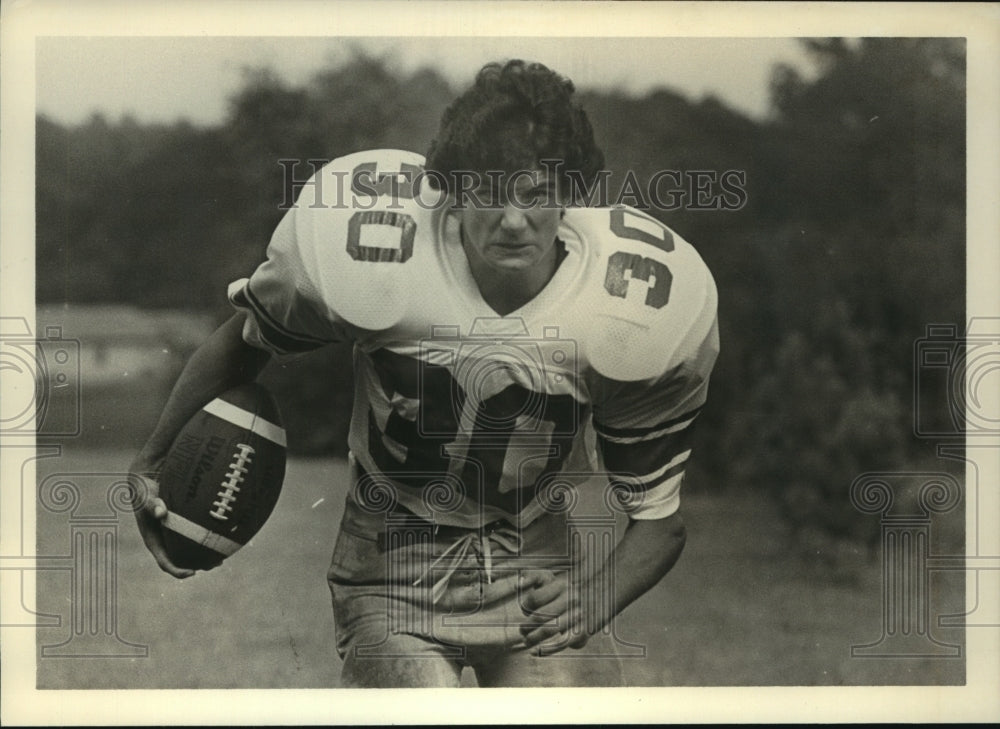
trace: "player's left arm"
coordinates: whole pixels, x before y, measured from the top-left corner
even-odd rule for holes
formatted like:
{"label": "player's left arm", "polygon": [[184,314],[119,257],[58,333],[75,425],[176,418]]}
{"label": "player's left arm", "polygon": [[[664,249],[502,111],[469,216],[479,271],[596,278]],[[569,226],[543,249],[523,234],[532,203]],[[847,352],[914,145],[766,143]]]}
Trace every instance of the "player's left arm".
{"label": "player's left arm", "polygon": [[[525,644],[545,656],[568,648],[582,648],[592,635],[598,632],[629,605],[659,582],[677,562],[683,550],[686,539],[685,525],[679,511],[669,516],[653,520],[630,519],[625,534],[610,557],[614,562],[613,579],[606,579],[606,572],[612,567],[607,563],[598,567],[598,572],[579,584],[556,578],[550,573],[536,573],[533,583],[521,587],[526,590],[523,604],[530,620],[521,629]],[[610,601],[595,592],[610,584],[613,592]]]}
{"label": "player's left arm", "polygon": [[[595,400],[594,425],[605,468],[613,475],[608,487],[630,517],[626,532],[605,563],[587,568],[569,581],[540,573],[527,588],[522,599],[529,620],[521,630],[527,645],[547,654],[569,647],[580,648],[627,606],[659,582],[677,562],[685,545],[686,531],[680,512],[680,489],[691,452],[695,425],[707,397],[709,376],[718,352],[718,337],[713,300],[705,308],[709,323],[690,332],[691,338],[678,349],[685,354],[661,376],[651,381],[614,382]],[[612,596],[599,594],[610,589]]]}

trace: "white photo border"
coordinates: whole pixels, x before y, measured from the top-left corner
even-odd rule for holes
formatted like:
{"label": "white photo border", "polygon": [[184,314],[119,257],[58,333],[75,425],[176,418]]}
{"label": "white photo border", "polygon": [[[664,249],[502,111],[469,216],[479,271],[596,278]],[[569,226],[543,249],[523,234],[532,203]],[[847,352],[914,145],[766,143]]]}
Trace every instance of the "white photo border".
{"label": "white photo border", "polygon": [[[153,2],[45,1],[4,3],[0,27],[3,62],[0,72],[0,205],[0,311],[33,320],[35,37],[67,35],[123,35],[414,36],[419,35],[792,37],[827,36],[958,36],[967,38],[968,82],[968,316],[1000,315],[996,274],[1000,269],[1000,208],[1000,167],[995,162],[1000,143],[1000,8],[997,4],[799,3],[407,2]],[[960,687],[908,687],[553,689],[355,691],[351,690],[232,690],[40,691],[35,688],[36,644],[31,630],[2,629],[2,721],[6,725],[176,724],[507,723],[731,722],[1000,721],[1000,630],[979,629],[967,639],[967,685]],[[987,487],[978,506],[986,522],[1000,525],[1000,496]],[[981,484],[1000,484],[997,451],[977,463]],[[4,611],[21,592],[9,586],[21,573],[0,569]],[[977,534],[980,553],[1000,555],[1000,534]],[[18,516],[9,489],[2,489],[1,527]],[[22,478],[0,450],[0,480],[7,485]],[[23,539],[34,544],[34,524],[23,524]],[[994,604],[988,608],[1000,624],[1000,613]]]}

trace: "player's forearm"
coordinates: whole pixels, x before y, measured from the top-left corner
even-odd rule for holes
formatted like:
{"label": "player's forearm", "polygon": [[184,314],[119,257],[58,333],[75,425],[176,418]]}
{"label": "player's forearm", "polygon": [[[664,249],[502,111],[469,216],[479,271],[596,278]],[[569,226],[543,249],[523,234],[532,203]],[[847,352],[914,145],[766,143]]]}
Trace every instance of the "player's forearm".
{"label": "player's forearm", "polygon": [[137,471],[151,468],[161,459],[184,424],[202,407],[213,398],[234,386],[254,380],[268,360],[270,355],[245,343],[242,338],[243,314],[236,314],[217,329],[192,355],[174,386],[155,429],[133,464],[133,469]]}
{"label": "player's forearm", "polygon": [[682,553],[686,538],[685,526],[679,512],[663,519],[651,520],[631,520],[623,537],[616,547],[611,557],[614,561],[614,591],[612,603],[615,616],[621,613],[627,606],[654,586],[673,568]]}

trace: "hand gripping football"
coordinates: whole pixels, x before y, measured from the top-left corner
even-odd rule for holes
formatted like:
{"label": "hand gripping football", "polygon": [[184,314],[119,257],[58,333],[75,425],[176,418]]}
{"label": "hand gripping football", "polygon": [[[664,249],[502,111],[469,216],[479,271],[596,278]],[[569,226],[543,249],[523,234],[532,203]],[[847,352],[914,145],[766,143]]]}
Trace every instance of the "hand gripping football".
{"label": "hand gripping football", "polygon": [[191,418],[180,432],[168,452],[160,476],[160,494],[169,511],[164,524],[164,544],[169,557],[178,567],[206,569],[216,566],[243,546],[260,530],[276,504],[284,478],[286,440],[275,400],[262,385],[251,383],[231,389],[210,402]]}

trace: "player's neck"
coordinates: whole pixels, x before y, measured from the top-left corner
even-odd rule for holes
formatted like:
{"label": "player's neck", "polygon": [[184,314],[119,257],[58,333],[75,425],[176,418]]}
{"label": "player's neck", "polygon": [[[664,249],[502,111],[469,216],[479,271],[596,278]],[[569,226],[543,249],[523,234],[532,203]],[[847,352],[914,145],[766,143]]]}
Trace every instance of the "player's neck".
{"label": "player's neck", "polygon": [[521,308],[537,296],[547,286],[565,255],[562,244],[551,247],[543,260],[536,265],[525,269],[513,271],[501,271],[469,256],[470,269],[483,300],[500,316],[505,316]]}

